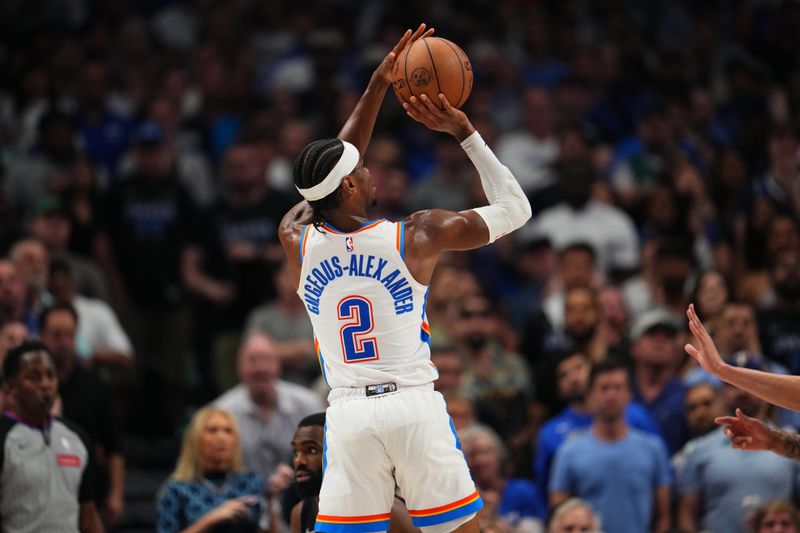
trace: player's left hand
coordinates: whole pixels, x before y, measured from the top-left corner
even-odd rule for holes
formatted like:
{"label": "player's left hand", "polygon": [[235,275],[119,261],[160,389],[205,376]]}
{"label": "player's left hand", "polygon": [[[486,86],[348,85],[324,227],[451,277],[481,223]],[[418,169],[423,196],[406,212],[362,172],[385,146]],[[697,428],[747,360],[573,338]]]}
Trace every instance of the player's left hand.
{"label": "player's left hand", "polygon": [[700,320],[694,308],[694,304],[690,304],[687,310],[687,315],[689,328],[694,337],[696,345],[688,344],[685,345],[685,351],[696,360],[708,372],[718,376],[722,368],[726,366],[719,353],[713,341]]}
{"label": "player's left hand", "polygon": [[392,72],[396,59],[404,49],[416,40],[420,38],[424,38],[429,36],[434,32],[434,28],[426,28],[426,24],[422,23],[412,34],[411,28],[407,30],[395,46],[384,59],[375,71],[375,75],[383,79],[387,84],[391,84],[392,80]]}

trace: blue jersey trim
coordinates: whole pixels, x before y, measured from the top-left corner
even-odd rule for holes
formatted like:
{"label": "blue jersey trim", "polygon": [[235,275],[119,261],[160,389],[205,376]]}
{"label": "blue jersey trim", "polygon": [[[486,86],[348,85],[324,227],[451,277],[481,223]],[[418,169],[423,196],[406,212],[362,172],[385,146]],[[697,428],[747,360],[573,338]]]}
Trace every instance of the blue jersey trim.
{"label": "blue jersey trim", "polygon": [[302,266],[304,254],[304,246],[307,232],[308,232],[310,225],[306,225],[301,235],[301,238],[299,244],[299,261]]}
{"label": "blue jersey trim", "polygon": [[316,521],[315,526],[315,531],[327,533],[375,533],[388,531],[390,520],[383,521],[363,523],[344,524],[340,523],[338,524]]}
{"label": "blue jersey trim", "polygon": [[454,425],[452,418],[449,418],[449,424],[455,440],[456,449],[461,450],[461,444]]}
{"label": "blue jersey trim", "polygon": [[400,253],[401,259],[405,260],[405,238],[404,234],[405,230],[405,224],[404,220],[399,222],[400,226],[399,234],[400,236]]}

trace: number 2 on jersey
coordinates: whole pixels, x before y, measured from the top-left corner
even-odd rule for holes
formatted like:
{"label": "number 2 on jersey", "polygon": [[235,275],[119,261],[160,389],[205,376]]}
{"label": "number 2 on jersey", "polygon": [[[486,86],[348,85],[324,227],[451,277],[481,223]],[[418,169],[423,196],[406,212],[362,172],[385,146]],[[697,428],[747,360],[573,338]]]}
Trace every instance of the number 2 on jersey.
{"label": "number 2 on jersey", "polygon": [[345,363],[355,363],[379,359],[377,342],[375,337],[366,337],[374,328],[373,311],[371,301],[361,296],[348,296],[340,301],[337,308],[339,320],[347,320],[340,330],[340,337]]}

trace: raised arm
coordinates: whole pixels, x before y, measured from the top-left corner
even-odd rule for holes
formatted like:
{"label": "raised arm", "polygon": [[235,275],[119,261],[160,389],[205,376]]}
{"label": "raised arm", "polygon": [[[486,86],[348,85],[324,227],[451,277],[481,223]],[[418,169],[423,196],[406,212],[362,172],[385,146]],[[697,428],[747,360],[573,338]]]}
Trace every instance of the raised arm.
{"label": "raised arm", "polygon": [[531,206],[524,192],[509,169],[501,163],[472,125],[465,113],[451,106],[444,95],[440,94],[441,109],[423,94],[420,99],[413,97],[403,105],[409,115],[433,130],[449,133],[458,140],[478,172],[489,205],[470,210],[458,212],[435,209],[414,213],[406,220],[406,262],[415,278],[424,284],[429,281],[440,253],[450,250],[468,250],[488,244],[522,226],[531,216]]}
{"label": "raised arm", "polygon": [[756,370],[730,366],[723,361],[713,341],[697,315],[692,304],[687,311],[687,316],[689,320],[689,327],[694,337],[696,346],[691,344],[685,346],[686,352],[697,360],[704,369],[724,381],[775,405],[792,410],[800,410],[800,376],[773,374]]}
{"label": "raised arm", "polygon": [[404,48],[417,39],[431,35],[435,31],[431,28],[426,30],[426,26],[423,22],[414,32],[407,30],[399,41],[374,72],[365,91],[337,137],[354,145],[363,157],[371,137],[375,122],[386,92],[391,83],[391,75],[396,59]]}

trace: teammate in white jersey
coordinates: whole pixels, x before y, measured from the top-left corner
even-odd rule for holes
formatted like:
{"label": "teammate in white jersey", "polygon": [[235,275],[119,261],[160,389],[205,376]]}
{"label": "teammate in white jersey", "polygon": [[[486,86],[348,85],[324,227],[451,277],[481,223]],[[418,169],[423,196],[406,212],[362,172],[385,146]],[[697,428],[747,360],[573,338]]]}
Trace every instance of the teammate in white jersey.
{"label": "teammate in white jersey", "polygon": [[522,226],[531,216],[530,204],[512,174],[496,158],[462,111],[452,108],[442,94],[438,106],[423,96],[403,104],[410,116],[433,130],[451,133],[460,143],[479,172],[489,205],[460,213],[436,209],[417,212],[400,222],[367,219],[367,211],[374,201],[374,187],[363,159],[378,112],[389,84],[394,60],[411,41],[431,33],[423,24],[413,33],[409,30],[376,70],[358,104],[336,139],[317,140],[306,147],[295,162],[294,182],[305,200],[289,211],[281,223],[280,237],[298,282],[298,291],[311,320],[323,375],[331,389],[325,434],[324,469],[316,531],[335,533],[367,533],[387,530],[395,488],[405,500],[414,525],[429,533],[452,531],[479,532],[475,513],[483,506],[469,473],[443,399],[432,385],[438,374],[430,361],[429,332],[425,314],[426,290],[441,252],[478,248]]}

